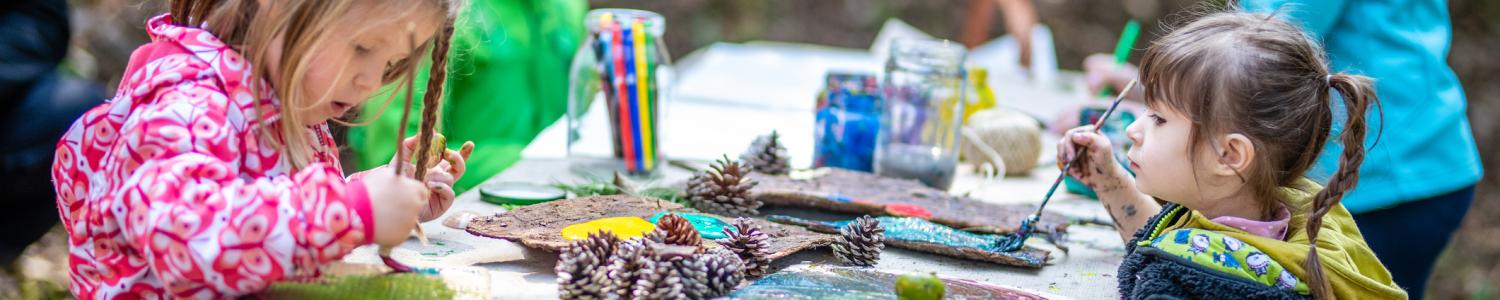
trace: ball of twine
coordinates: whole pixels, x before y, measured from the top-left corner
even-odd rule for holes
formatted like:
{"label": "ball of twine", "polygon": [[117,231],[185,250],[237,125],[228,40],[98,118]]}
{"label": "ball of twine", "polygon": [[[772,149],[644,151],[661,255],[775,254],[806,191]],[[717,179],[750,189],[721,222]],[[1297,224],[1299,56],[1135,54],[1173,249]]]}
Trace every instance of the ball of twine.
{"label": "ball of twine", "polygon": [[968,127],[976,133],[978,140],[971,138],[965,139],[962,149],[963,157],[977,167],[991,162],[990,156],[976,146],[975,143],[983,144],[998,153],[1005,167],[1005,175],[1024,175],[1036,166],[1040,158],[1042,149],[1041,128],[1035,119],[1023,113],[1003,108],[993,108],[976,112],[970,117]]}

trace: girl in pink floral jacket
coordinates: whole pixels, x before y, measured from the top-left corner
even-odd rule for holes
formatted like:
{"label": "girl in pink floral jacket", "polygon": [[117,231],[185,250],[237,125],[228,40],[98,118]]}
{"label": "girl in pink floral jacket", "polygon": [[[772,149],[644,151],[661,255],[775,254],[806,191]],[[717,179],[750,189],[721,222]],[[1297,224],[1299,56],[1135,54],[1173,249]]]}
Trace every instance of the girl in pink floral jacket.
{"label": "girl in pink floral jacket", "polygon": [[69,234],[71,291],[80,298],[226,298],[257,291],[276,281],[317,276],[318,268],[365,244],[395,245],[405,240],[419,218],[427,221],[441,215],[453,201],[452,182],[463,173],[463,160],[450,150],[446,160],[428,171],[428,182],[418,182],[382,167],[345,178],[327,124],[362,103],[384,84],[411,78],[411,70],[457,7],[448,0],[257,1],[249,0],[199,1],[175,0],[170,14],[151,19],[147,25],[152,42],[135,50],[115,97],[79,118],[59,142],[53,172],[61,220]]}

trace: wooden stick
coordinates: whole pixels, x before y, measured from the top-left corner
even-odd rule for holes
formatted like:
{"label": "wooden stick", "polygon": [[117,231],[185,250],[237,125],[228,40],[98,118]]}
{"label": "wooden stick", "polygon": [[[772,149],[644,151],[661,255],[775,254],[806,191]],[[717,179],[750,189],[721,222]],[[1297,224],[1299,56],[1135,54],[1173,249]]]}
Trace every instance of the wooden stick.
{"label": "wooden stick", "polygon": [[[406,94],[404,106],[396,141],[396,159],[394,162],[393,170],[397,176],[402,176],[404,166],[406,162],[407,151],[404,142],[406,130],[405,124],[408,122],[412,105],[412,93],[413,79],[407,78],[403,83]],[[398,273],[411,272],[411,268],[394,260],[390,256],[392,249],[391,247],[382,246],[377,249],[383,263]]]}
{"label": "wooden stick", "polygon": [[430,247],[429,239],[427,238],[419,220],[419,221],[416,227],[414,227],[415,235],[417,236],[420,243],[423,247]]}

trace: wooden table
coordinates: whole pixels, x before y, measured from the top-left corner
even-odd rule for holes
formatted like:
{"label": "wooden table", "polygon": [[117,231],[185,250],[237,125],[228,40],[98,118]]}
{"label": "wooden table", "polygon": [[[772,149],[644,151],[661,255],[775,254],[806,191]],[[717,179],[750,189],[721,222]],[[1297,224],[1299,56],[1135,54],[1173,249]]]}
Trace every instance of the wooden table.
{"label": "wooden table", "polygon": [[[1065,254],[1040,239],[1032,239],[1030,244],[1054,251],[1053,262],[1039,270],[1023,269],[888,248],[876,268],[898,272],[935,272],[940,276],[1020,288],[1080,299],[1116,298],[1117,294],[1115,273],[1123,254],[1123,244],[1113,228],[1097,225],[1071,226],[1066,244],[1071,250]],[[434,221],[422,225],[432,243],[423,247],[414,238],[394,250],[393,255],[396,259],[418,267],[438,268],[449,282],[483,298],[502,299],[529,299],[556,298],[555,254],[527,249],[511,242],[474,236]],[[739,104],[700,99],[679,99],[675,106],[703,113],[710,112],[721,122],[737,122],[738,118],[763,118],[767,116],[788,115],[797,122],[769,122],[748,128],[725,129],[733,134],[701,135],[702,130],[713,130],[713,126],[693,126],[674,132],[667,128],[665,150],[674,145],[669,141],[688,135],[706,147],[716,147],[733,156],[742,151],[756,132],[781,131],[794,157],[810,155],[810,125],[811,111],[796,106],[765,109]],[[951,192],[970,195],[983,201],[999,203],[1037,203],[1058,173],[1051,159],[1043,159],[1042,164],[1027,176],[990,180],[977,175],[968,167],[962,165]],[[547,184],[559,182],[574,183],[583,181],[569,169],[569,161],[559,155],[561,124],[555,124],[537,138],[518,163],[487,181],[524,182]],[[992,82],[1005,105],[1027,108],[1028,113],[1043,115],[1087,98],[1056,91],[1056,87],[1040,87],[993,77]],[[1072,194],[1060,193],[1047,209],[1076,219],[1108,222],[1108,216],[1098,203]],[[466,212],[493,214],[504,211],[499,206],[482,202],[476,189],[460,194],[444,217]],[[836,260],[826,248],[816,248],[777,261],[777,267],[799,264],[837,264]],[[360,264],[380,264],[373,247],[367,245],[346,257],[345,262]],[[834,53],[819,53],[815,50],[799,49],[794,58],[859,57],[844,50],[826,50]],[[704,149],[685,149],[677,159],[705,160],[719,155]],[[667,167],[662,172],[661,182],[683,181],[690,173],[679,168]],[[732,45],[772,53],[788,53],[780,46]],[[1044,137],[1044,157],[1055,157],[1051,145],[1056,136]],[[680,66],[686,74],[705,67]],[[714,60],[709,52],[701,61]],[[804,100],[811,102],[811,92]],[[803,70],[820,73],[825,70]],[[803,157],[793,162],[808,161]]]}

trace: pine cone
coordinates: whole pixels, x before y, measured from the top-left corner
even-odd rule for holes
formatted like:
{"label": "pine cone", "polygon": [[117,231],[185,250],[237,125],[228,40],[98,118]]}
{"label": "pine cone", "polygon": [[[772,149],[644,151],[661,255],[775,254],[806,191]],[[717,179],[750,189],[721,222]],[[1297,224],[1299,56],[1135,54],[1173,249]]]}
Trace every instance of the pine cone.
{"label": "pine cone", "polygon": [[592,252],[594,256],[599,258],[601,262],[606,261],[616,251],[617,247],[621,244],[621,240],[616,235],[603,230],[597,232],[588,234],[586,238],[574,242],[575,245],[580,245]]}
{"label": "pine cone", "polygon": [[709,287],[709,275],[704,265],[704,261],[700,259],[700,255],[672,260],[671,263],[675,272],[680,276],[683,288],[683,293],[690,299],[705,299],[709,298],[712,292]]}
{"label": "pine cone", "polygon": [[[726,248],[720,247],[695,252],[689,247],[654,242],[644,238],[634,238],[619,244],[603,268],[606,276],[594,283],[604,283],[596,298],[611,299],[706,299],[722,296],[737,287],[743,280],[739,273],[740,265],[738,256]],[[564,252],[591,256],[593,252],[584,250],[580,247],[570,247]],[[569,294],[565,293],[563,298],[582,298],[577,293]]]}
{"label": "pine cone", "polygon": [[724,296],[739,286],[743,280],[741,272],[741,263],[739,257],[722,247],[718,247],[716,251],[712,250],[698,256],[706,275],[706,284],[708,292],[704,297],[709,298]]}
{"label": "pine cone", "polygon": [[720,160],[708,171],[696,175],[688,181],[686,193],[694,208],[709,213],[734,216],[749,216],[758,215],[758,208],[762,205],[761,201],[749,197],[749,190],[757,184],[746,177],[748,170],[742,163],[730,160],[726,157]]}
{"label": "pine cone", "polygon": [[867,215],[861,217],[850,223],[840,230],[841,235],[836,238],[832,246],[835,256],[849,264],[859,266],[873,266],[878,262],[880,254],[884,246],[884,231],[881,227],[878,220]]}
{"label": "pine cone", "polygon": [[757,278],[763,276],[769,268],[771,263],[768,236],[761,232],[758,227],[754,226],[750,219],[741,217],[736,219],[731,223],[735,230],[724,229],[727,238],[717,242],[731,251],[741,260],[743,276],[747,278]]}
{"label": "pine cone", "polygon": [[640,277],[640,271],[645,260],[649,260],[656,255],[651,247],[647,246],[647,240],[640,238],[633,238],[620,244],[609,260],[606,267],[607,280],[604,290],[608,298],[621,299],[629,299],[633,297],[632,290],[636,282]]}
{"label": "pine cone", "polygon": [[681,279],[684,294],[690,299],[709,299],[725,295],[739,284],[742,279],[739,270],[738,259],[705,253],[670,261]]}
{"label": "pine cone", "polygon": [[685,218],[676,214],[666,214],[659,219],[657,224],[658,230],[666,232],[665,243],[669,244],[687,246],[698,247],[702,245],[702,239],[693,225]]}
{"label": "pine cone", "polygon": [[642,238],[646,241],[658,243],[666,243],[667,241],[668,232],[666,230],[662,230],[659,225],[656,229],[648,232],[644,234]]}
{"label": "pine cone", "polygon": [[[719,256],[726,260],[727,260],[737,267],[742,266],[742,262],[739,256],[735,252],[731,250],[726,246],[721,246],[719,247],[708,248],[704,251],[704,255],[715,256]],[[718,240],[721,241],[727,241],[725,240]]]}
{"label": "pine cone", "polygon": [[612,233],[602,232],[588,234],[587,238],[575,241],[560,252],[558,265],[554,267],[558,277],[559,293],[560,298],[567,299],[606,299],[608,276],[605,262],[612,256],[619,241]]}
{"label": "pine cone", "polygon": [[774,131],[770,135],[757,137],[740,159],[746,163],[750,169],[756,172],[772,175],[785,175],[789,173],[790,169],[789,157],[786,148],[780,143],[778,133]]}
{"label": "pine cone", "polygon": [[683,287],[681,275],[674,266],[673,258],[666,258],[657,255],[643,256],[639,261],[638,277],[632,289],[633,299],[687,299]]}

